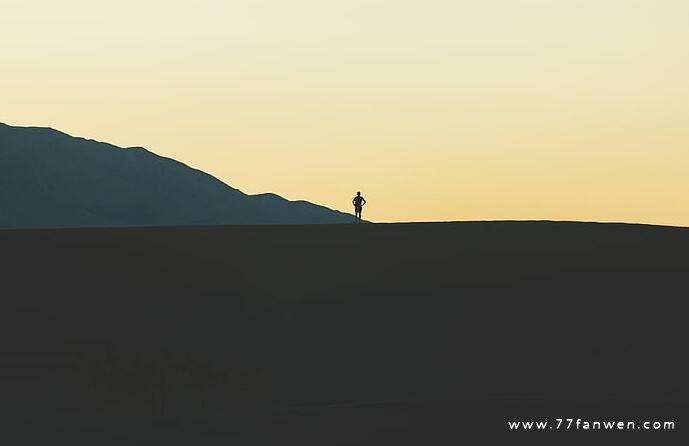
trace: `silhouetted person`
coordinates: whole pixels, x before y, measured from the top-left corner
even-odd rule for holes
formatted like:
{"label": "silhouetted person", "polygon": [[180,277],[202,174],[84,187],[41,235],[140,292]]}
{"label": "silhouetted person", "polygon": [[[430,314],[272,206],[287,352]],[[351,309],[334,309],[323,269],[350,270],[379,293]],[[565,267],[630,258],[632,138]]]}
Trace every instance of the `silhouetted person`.
{"label": "silhouetted person", "polygon": [[363,196],[361,196],[361,192],[357,192],[357,194],[354,198],[352,202],[354,206],[355,210],[355,222],[357,223],[361,222],[361,215],[363,206],[367,203]]}

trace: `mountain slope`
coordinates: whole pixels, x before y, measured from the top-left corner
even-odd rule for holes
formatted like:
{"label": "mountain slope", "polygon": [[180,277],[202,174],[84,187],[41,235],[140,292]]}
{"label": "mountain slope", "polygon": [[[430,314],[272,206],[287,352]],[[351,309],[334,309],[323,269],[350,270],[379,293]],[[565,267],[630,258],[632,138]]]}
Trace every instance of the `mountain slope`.
{"label": "mountain slope", "polygon": [[0,228],[83,227],[182,225],[340,223],[352,221],[352,216],[304,201],[291,202],[273,194],[248,195],[225,184],[212,176],[171,159],[161,157],[140,147],[121,148],[105,143],[74,137],[52,129],[29,127],[13,127],[0,123]]}

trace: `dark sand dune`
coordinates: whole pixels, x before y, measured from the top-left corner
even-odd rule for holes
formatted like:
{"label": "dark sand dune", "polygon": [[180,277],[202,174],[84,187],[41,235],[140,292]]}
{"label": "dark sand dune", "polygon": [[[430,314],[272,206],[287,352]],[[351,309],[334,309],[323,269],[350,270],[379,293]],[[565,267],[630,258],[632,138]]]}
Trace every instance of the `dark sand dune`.
{"label": "dark sand dune", "polygon": [[[456,444],[468,438],[530,443],[541,439],[552,444],[638,440],[650,444],[669,444],[689,429],[687,286],[689,275],[689,229],[634,225],[532,222],[474,222],[426,224],[297,226],[259,226],[18,231],[0,231],[3,280],[3,310],[0,315],[0,408],[6,412],[4,433],[37,445],[41,438],[63,438],[78,444]],[[508,432],[507,420],[570,418],[677,422],[676,432]]]}

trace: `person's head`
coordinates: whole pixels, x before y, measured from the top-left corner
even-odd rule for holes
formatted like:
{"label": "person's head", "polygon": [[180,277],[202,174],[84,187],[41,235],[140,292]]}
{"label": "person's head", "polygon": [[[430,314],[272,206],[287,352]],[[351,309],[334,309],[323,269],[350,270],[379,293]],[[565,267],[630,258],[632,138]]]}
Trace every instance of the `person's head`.
{"label": "person's head", "polygon": [[360,196],[361,194],[361,192],[357,192],[357,195]]}

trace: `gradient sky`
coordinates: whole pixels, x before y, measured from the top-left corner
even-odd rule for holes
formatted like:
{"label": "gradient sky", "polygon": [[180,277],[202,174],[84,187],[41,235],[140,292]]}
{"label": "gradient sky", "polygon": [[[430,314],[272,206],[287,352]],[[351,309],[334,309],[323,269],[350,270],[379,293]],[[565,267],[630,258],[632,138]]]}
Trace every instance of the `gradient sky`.
{"label": "gradient sky", "polygon": [[104,2],[89,0],[0,0],[0,121],[14,125],[46,126],[123,146],[141,146],[204,170],[248,193],[272,191],[291,199],[305,199],[348,211],[353,194],[360,189],[369,201],[363,217],[378,221],[496,219],[556,219],[642,222],[689,226],[689,3],[685,0],[431,0],[123,0]]}

